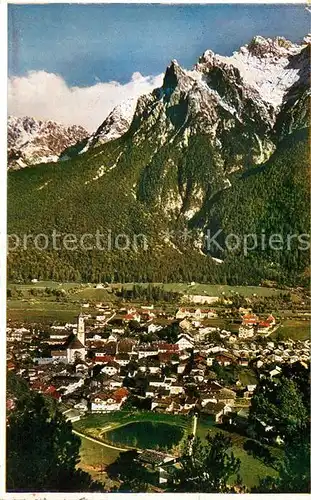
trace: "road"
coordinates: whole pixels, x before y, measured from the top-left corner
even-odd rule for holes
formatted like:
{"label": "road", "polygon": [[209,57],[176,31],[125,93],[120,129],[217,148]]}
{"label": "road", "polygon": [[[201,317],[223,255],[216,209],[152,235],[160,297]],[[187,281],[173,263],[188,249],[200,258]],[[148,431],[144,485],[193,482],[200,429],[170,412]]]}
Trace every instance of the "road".
{"label": "road", "polygon": [[197,427],[198,417],[196,413],[194,416],[193,428],[193,432],[192,433],[195,438],[196,435]]}
{"label": "road", "polygon": [[72,431],[72,432],[82,438],[87,439],[91,441],[104,447],[109,448],[120,451],[127,451],[130,449],[128,448],[122,448],[115,446],[110,445],[103,442],[94,438],[90,437],[75,430]]}

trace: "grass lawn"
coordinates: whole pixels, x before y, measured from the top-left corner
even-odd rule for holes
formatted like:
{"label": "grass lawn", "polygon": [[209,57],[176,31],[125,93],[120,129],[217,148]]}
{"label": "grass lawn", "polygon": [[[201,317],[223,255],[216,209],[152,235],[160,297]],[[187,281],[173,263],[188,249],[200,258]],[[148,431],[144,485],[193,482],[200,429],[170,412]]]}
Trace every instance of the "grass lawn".
{"label": "grass lawn", "polygon": [[113,485],[113,481],[108,478],[104,471],[106,466],[115,461],[119,455],[119,451],[109,448],[105,447],[90,441],[86,439],[81,438],[80,457],[80,461],[77,466],[86,472],[90,474],[93,479],[97,481],[103,482],[108,489]]}
{"label": "grass lawn", "polygon": [[282,324],[276,332],[271,335],[271,339],[277,338],[279,332],[285,339],[300,340],[306,340],[310,338],[310,322],[308,319],[304,321],[295,319],[287,319],[283,320]]}
{"label": "grass lawn", "polygon": [[107,290],[103,289],[97,289],[93,287],[87,287],[80,289],[74,290],[69,296],[69,297],[74,299],[75,300],[98,301],[99,302],[103,301],[106,302],[110,302],[114,301],[116,297],[113,293],[109,293]]}
{"label": "grass lawn", "polygon": [[78,288],[84,285],[80,284],[82,283],[73,282],[69,282],[63,283],[52,281],[39,281],[35,283],[20,284],[10,283],[8,283],[8,288],[13,287],[17,289],[24,290],[29,290],[33,288],[42,289],[46,288],[61,289],[65,289],[65,290],[73,288]]}
{"label": "grass lawn", "polygon": [[62,302],[50,301],[38,298],[28,300],[24,299],[14,300],[7,300],[7,320],[22,321],[38,323],[42,322],[46,323],[55,321],[62,322],[70,322],[75,321],[77,316],[80,312],[80,308],[78,304]]}
{"label": "grass lawn", "polygon": [[[165,290],[179,292],[185,294],[204,294],[212,296],[217,296],[222,294],[223,291],[226,295],[231,295],[236,292],[245,296],[249,296],[256,294],[263,297],[277,295],[281,290],[273,288],[254,286],[236,286],[213,284],[206,284],[196,283],[193,285],[185,283],[152,283],[152,285],[159,286],[163,286]],[[94,288],[96,284],[88,283],[71,282],[63,283],[52,281],[39,281],[35,283],[20,284],[8,283],[8,287],[14,286],[16,289],[27,290],[34,288],[45,288],[66,289],[64,290],[75,289],[83,291],[82,295],[86,298],[90,293],[89,300],[95,292],[95,298],[97,293],[98,292],[107,293],[107,291],[103,289],[96,289]],[[123,284],[119,283],[111,284],[111,288],[118,288],[122,286],[127,289],[131,289],[133,287],[133,283],[127,283]],[[142,286],[148,287],[148,283],[138,283]]]}
{"label": "grass lawn", "polygon": [[243,448],[243,444],[248,438],[235,433],[228,432],[215,426],[212,422],[207,419],[200,419],[198,423],[197,432],[197,436],[201,438],[204,442],[207,434],[213,434],[220,432],[231,438],[233,443],[232,450],[235,456],[241,460],[240,474],[243,482],[249,489],[259,483],[259,479],[268,475],[274,475],[276,474],[275,470],[265,465],[260,461],[247,453]]}

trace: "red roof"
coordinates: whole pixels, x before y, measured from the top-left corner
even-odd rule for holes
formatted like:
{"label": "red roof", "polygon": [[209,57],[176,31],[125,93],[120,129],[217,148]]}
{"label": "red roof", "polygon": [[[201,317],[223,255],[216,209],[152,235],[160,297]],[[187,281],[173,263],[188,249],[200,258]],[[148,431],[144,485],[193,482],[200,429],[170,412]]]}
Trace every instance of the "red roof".
{"label": "red roof", "polygon": [[171,352],[160,352],[158,355],[159,361],[163,363],[164,362],[169,362],[171,360],[173,353]]}
{"label": "red roof", "polygon": [[46,394],[48,394],[57,399],[60,397],[59,393],[57,391],[55,386],[51,385],[44,390],[45,395]]}
{"label": "red roof", "polygon": [[266,321],[268,322],[272,322],[276,320],[275,319],[274,316],[270,314],[267,319]]}
{"label": "red roof", "polygon": [[179,351],[179,346],[174,344],[162,343],[161,342],[158,346],[159,350],[164,351],[164,352],[167,351],[169,352],[172,351],[174,352]]}
{"label": "red roof", "polygon": [[231,355],[227,355],[224,353],[219,353],[221,354],[217,354],[215,357],[216,360],[228,360],[232,361],[233,359]]}
{"label": "red roof", "polygon": [[95,361],[105,362],[109,362],[114,360],[114,357],[112,356],[102,354],[98,355],[97,356],[95,352]]}
{"label": "red roof", "polygon": [[121,402],[123,398],[127,396],[129,392],[126,388],[122,387],[118,389],[113,393],[114,400],[115,399],[117,402]]}
{"label": "red roof", "polygon": [[242,319],[243,320],[243,324],[250,325],[258,323],[259,320],[257,316],[253,314],[245,314]]}
{"label": "red roof", "polygon": [[45,389],[46,386],[45,385],[42,381],[38,380],[35,380],[31,385],[32,389],[42,390]]}
{"label": "red roof", "polygon": [[258,320],[258,317],[254,314],[248,313],[244,315],[243,318],[243,319],[252,320]]}
{"label": "red roof", "polygon": [[136,317],[132,314],[128,314],[124,316],[124,320],[134,320],[135,318]]}
{"label": "red roof", "polygon": [[6,406],[7,410],[10,410],[14,409],[15,405],[15,403],[13,399],[7,399],[6,402]]}

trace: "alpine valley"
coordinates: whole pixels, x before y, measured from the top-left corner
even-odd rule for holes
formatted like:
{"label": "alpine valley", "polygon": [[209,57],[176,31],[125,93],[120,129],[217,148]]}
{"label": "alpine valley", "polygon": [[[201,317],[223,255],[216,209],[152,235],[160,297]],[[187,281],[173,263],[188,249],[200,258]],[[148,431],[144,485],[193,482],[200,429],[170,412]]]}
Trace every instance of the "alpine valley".
{"label": "alpine valley", "polygon": [[[28,244],[26,249],[17,248],[8,254],[8,278],[12,280],[37,278],[65,281],[138,281],[161,282],[194,281],[235,284],[257,284],[267,279],[288,284],[304,283],[309,262],[309,252],[301,247],[295,235],[303,235],[309,232],[309,151],[308,147],[310,38],[297,45],[283,38],[267,39],[258,36],[230,57],[219,56],[208,50],[199,59],[191,71],[184,69],[174,60],[166,70],[162,86],[150,93],[116,108],[93,135],[88,138],[82,128],[76,127],[76,140],[62,143],[54,154],[63,159],[8,172],[8,233],[18,235],[22,238],[24,234],[74,234],[79,238],[84,234],[95,235],[96,230],[110,239],[124,233],[132,243],[135,235],[144,234],[149,248],[132,244],[125,250],[110,248],[69,251],[63,248],[41,251]],[[261,245],[246,254],[241,245],[229,253],[223,242],[231,232],[241,239],[248,234],[265,235],[267,241],[272,234],[281,235],[286,243],[289,234],[293,236],[289,244],[278,250]],[[208,248],[206,234],[214,235],[218,232],[217,244]]]}

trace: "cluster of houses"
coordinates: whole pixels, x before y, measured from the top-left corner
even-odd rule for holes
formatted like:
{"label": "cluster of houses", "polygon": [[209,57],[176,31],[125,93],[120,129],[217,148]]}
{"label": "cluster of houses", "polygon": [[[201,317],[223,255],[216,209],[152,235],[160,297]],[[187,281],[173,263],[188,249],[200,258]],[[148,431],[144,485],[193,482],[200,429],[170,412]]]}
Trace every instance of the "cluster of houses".
{"label": "cluster of houses", "polygon": [[276,320],[271,313],[265,320],[260,320],[256,314],[250,313],[246,313],[242,318],[242,323],[239,328],[239,332],[238,334],[239,338],[245,338],[245,339],[254,337],[255,334],[260,334],[268,336],[272,333],[277,329],[278,325],[276,325]]}
{"label": "cluster of houses", "polygon": [[[80,313],[76,324],[52,327],[44,341],[49,351],[40,354],[40,342],[35,342],[34,333],[24,327],[7,327],[7,368],[24,377],[33,389],[53,397],[63,403],[68,418],[74,420],[86,412],[110,412],[119,410],[134,400],[152,411],[182,414],[197,411],[210,416],[217,422],[234,410],[240,411],[240,406],[248,406],[256,385],[255,381],[263,372],[273,378],[280,373],[282,363],[307,363],[309,359],[310,341],[296,341],[288,340],[277,343],[258,335],[251,341],[246,341],[250,335],[241,336],[241,330],[257,332],[261,329],[273,329],[277,324],[272,314],[264,321],[251,313],[244,314],[238,335],[234,335],[228,331],[202,325],[200,320],[216,315],[215,311],[183,308],[177,311],[174,321],[179,320],[180,332],[175,343],[163,340],[145,341],[133,331],[131,335],[125,335],[125,328],[121,325],[109,329],[109,334],[102,336],[96,318],[94,327],[86,326],[87,315]],[[164,326],[156,323],[154,310],[151,306],[139,312],[133,308],[124,312],[124,321],[145,321],[146,334],[159,332]],[[222,378],[221,369],[235,366],[235,379],[229,384]],[[252,383],[242,383],[238,375],[243,367],[251,372]],[[111,311],[102,311],[102,320],[106,326],[112,316]],[[216,331],[219,337],[216,342],[210,335]],[[8,407],[15,406],[9,398]]]}

